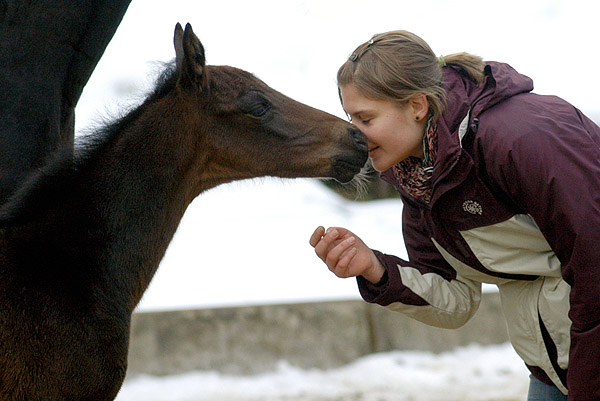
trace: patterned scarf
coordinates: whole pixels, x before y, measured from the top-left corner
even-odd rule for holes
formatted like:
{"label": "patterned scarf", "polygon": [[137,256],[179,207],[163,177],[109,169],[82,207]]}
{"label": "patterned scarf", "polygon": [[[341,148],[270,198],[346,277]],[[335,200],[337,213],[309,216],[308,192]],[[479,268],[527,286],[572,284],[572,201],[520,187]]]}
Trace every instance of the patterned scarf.
{"label": "patterned scarf", "polygon": [[423,137],[423,149],[424,155],[423,159],[417,157],[411,156],[392,167],[397,184],[415,199],[429,205],[431,200],[432,190],[431,180],[437,153],[437,124],[432,124],[432,117],[427,122],[425,133]]}

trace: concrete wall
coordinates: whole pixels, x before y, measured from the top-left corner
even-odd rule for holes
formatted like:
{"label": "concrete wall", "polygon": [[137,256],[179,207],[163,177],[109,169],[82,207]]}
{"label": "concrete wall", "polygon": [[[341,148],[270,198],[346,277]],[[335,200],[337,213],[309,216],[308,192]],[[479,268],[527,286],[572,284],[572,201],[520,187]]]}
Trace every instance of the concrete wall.
{"label": "concrete wall", "polygon": [[369,353],[394,350],[425,350],[439,352],[470,343],[495,344],[508,341],[504,319],[501,312],[498,293],[485,293],[479,310],[470,322],[461,328],[454,330],[433,328],[375,305],[370,305],[358,300],[349,301],[260,306],[133,314],[128,376],[140,374],[166,375],[194,370],[214,370],[224,373],[245,374],[262,372],[274,369],[279,361],[285,360],[294,365],[305,368],[329,368],[345,364]]}

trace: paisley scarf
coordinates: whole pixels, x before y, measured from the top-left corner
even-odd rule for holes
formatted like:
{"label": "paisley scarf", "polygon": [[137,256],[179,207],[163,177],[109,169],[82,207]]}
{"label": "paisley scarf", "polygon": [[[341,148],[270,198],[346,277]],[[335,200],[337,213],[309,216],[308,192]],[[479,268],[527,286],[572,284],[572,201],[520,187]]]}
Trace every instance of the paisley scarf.
{"label": "paisley scarf", "polygon": [[427,122],[425,133],[423,137],[423,149],[424,155],[423,159],[417,157],[411,156],[392,167],[397,185],[417,200],[425,204],[429,204],[431,200],[432,190],[432,185],[431,181],[433,172],[433,167],[436,159],[437,151],[437,124],[432,124],[432,117]]}

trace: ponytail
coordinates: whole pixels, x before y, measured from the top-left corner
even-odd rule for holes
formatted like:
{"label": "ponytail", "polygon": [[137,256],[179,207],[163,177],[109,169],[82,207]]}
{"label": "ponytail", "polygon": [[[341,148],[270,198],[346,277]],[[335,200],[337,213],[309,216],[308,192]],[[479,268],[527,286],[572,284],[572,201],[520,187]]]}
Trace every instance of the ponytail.
{"label": "ponytail", "polygon": [[443,59],[446,65],[458,67],[472,80],[480,86],[484,83],[484,63],[481,57],[470,54],[468,53],[462,52],[443,56]]}

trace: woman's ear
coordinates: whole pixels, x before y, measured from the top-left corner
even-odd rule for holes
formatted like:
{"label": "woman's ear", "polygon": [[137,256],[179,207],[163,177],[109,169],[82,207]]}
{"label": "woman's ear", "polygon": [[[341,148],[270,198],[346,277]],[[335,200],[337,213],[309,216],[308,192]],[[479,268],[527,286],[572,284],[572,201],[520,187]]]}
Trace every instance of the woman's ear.
{"label": "woman's ear", "polygon": [[413,118],[417,121],[421,121],[425,120],[428,115],[429,111],[429,106],[427,98],[425,94],[419,94],[414,96],[409,100],[408,104],[412,111]]}

